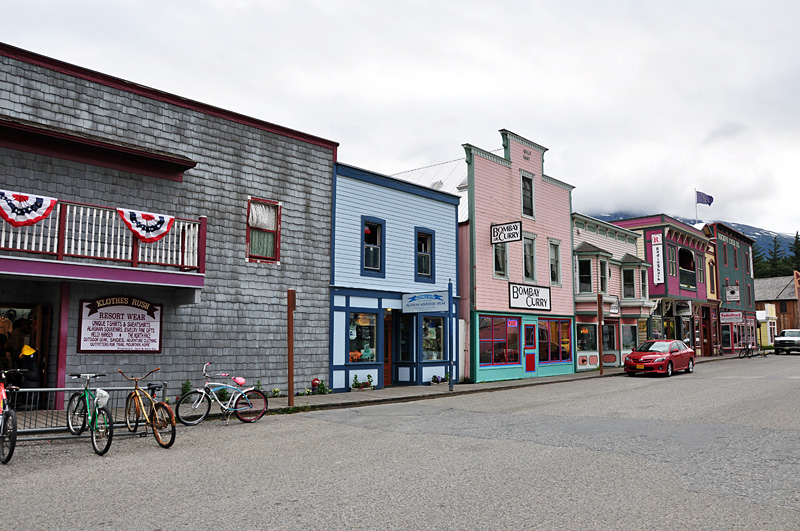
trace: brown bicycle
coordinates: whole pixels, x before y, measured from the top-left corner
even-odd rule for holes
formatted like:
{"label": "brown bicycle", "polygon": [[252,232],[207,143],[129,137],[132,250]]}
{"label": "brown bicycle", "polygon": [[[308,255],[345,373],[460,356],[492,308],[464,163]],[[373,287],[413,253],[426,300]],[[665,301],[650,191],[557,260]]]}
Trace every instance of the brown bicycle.
{"label": "brown bicycle", "polygon": [[144,376],[139,378],[129,377],[119,370],[123,377],[134,382],[134,388],[126,399],[125,412],[125,421],[129,432],[135,432],[138,428],[139,422],[143,421],[146,427],[142,436],[147,436],[147,426],[152,428],[155,439],[162,448],[170,448],[174,442],[176,429],[175,424],[175,417],[171,408],[165,402],[156,402],[150,392],[155,393],[161,386],[154,384],[148,384],[148,392],[139,387],[139,380],[146,378],[153,373],[159,371],[160,367],[150,371]]}

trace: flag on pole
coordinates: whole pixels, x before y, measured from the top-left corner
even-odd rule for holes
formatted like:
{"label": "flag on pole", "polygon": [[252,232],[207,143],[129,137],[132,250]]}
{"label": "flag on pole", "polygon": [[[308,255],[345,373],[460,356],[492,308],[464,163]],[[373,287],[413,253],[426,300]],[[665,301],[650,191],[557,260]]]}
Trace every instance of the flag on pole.
{"label": "flag on pole", "polygon": [[710,206],[713,202],[713,197],[702,192],[698,191],[696,191],[696,203],[701,204],[705,204]]}

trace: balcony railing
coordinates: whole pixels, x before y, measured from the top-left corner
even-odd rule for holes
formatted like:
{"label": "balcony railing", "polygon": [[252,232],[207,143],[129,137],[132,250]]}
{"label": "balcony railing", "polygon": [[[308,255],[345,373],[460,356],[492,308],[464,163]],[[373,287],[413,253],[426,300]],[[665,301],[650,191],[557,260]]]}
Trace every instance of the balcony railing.
{"label": "balcony railing", "polygon": [[0,249],[44,255],[57,260],[82,259],[128,263],[134,268],[142,264],[205,273],[205,218],[198,220],[176,219],[170,231],[161,239],[152,243],[141,242],[128,228],[114,208],[59,201],[51,215],[35,224],[17,228],[0,220]]}

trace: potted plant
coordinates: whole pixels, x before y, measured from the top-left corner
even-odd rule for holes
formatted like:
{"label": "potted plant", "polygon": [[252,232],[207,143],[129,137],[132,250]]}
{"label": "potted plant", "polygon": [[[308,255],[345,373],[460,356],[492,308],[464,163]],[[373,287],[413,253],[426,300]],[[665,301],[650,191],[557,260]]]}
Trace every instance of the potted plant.
{"label": "potted plant", "polygon": [[366,390],[373,389],[373,379],[372,375],[367,375],[367,381],[365,382],[359,381],[358,376],[354,375],[353,379],[353,383],[350,389],[361,390]]}

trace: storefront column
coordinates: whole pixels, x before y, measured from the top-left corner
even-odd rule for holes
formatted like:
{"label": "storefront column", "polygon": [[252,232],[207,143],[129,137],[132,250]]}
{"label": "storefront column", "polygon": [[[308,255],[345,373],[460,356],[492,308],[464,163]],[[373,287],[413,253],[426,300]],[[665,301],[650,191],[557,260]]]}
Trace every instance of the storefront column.
{"label": "storefront column", "polygon": [[[57,364],[56,387],[65,387],[67,347],[67,342],[69,334],[69,314],[70,286],[68,282],[61,282],[60,289],[59,324],[57,356]],[[63,393],[57,393],[57,409],[63,408]]]}

